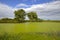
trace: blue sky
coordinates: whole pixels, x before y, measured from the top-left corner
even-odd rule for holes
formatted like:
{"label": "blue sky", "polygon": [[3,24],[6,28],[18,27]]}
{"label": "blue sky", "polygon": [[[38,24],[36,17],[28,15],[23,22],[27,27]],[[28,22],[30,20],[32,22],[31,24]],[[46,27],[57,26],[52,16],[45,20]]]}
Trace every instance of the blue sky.
{"label": "blue sky", "polygon": [[54,1],[52,0],[0,0],[0,3],[3,3],[13,7],[17,5],[18,4],[22,3],[30,5],[35,4],[40,4],[50,2]]}
{"label": "blue sky", "polygon": [[[38,17],[42,19],[46,19],[47,21],[47,19],[54,20],[60,20],[60,0],[0,0],[0,18],[14,18],[15,16],[14,15],[14,11],[20,9],[24,9],[26,11],[24,12],[29,12],[33,11],[37,13]],[[28,19],[27,16],[26,19]]]}

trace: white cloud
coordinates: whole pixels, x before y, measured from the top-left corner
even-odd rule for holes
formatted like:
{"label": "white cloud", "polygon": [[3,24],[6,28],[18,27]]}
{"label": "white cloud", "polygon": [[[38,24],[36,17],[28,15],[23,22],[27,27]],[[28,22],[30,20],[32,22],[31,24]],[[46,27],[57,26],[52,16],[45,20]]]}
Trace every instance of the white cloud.
{"label": "white cloud", "polygon": [[0,3],[0,18],[14,18],[13,9],[7,5],[5,4]]}
{"label": "white cloud", "polygon": [[[14,16],[14,12],[13,14],[14,10],[19,9],[22,9],[20,8],[24,9],[27,13],[28,12],[34,11],[37,12],[39,18],[46,19],[56,19],[54,20],[58,19],[59,21],[60,17],[60,1],[55,1],[53,2],[41,4],[29,5],[21,3],[21,4],[16,5],[16,7],[15,8],[11,8],[11,7],[5,4],[0,3],[0,18],[6,17],[13,18]],[[26,8],[25,9],[25,7],[26,7]],[[23,7],[23,8],[22,8],[22,7]]]}
{"label": "white cloud", "polygon": [[37,12],[38,16],[43,19],[60,19],[60,1],[56,1],[52,2],[43,4],[39,4],[33,5],[29,8],[26,8],[25,11],[28,12],[34,11]]}
{"label": "white cloud", "polygon": [[30,5],[25,4],[21,3],[17,5],[16,4],[15,8],[26,8],[30,6]]}

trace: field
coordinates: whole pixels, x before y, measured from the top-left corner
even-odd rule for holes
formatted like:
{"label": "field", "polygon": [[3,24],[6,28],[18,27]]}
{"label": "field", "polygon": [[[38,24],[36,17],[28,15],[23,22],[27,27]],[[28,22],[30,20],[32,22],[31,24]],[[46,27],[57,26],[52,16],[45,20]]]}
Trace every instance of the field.
{"label": "field", "polygon": [[25,23],[14,23],[16,24],[12,23],[0,23],[0,40],[60,40],[60,23],[58,22],[27,22]]}

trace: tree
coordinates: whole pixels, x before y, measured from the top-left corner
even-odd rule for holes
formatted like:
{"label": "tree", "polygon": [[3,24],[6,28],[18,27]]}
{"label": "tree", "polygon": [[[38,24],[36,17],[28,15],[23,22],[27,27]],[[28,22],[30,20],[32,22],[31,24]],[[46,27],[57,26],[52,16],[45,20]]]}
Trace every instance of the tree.
{"label": "tree", "polygon": [[21,10],[18,10],[14,12],[15,14],[15,19],[19,21],[17,22],[23,22],[25,18],[25,14],[26,15],[24,10],[23,9],[19,9]]}
{"label": "tree", "polygon": [[12,23],[13,21],[13,19],[7,18],[2,18],[0,21],[2,23]]}
{"label": "tree", "polygon": [[38,17],[37,18],[37,13],[35,12],[29,12],[27,15],[31,22],[32,21],[37,21]]}

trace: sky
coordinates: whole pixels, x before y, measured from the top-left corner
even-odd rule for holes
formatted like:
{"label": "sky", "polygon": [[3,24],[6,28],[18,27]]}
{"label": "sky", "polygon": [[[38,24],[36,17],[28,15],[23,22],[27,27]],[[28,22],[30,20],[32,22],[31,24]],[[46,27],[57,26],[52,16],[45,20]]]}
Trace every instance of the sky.
{"label": "sky", "polygon": [[[15,16],[14,15],[14,11],[20,9],[24,9],[27,13],[33,11],[37,13],[38,17],[42,19],[53,20],[60,20],[60,0],[0,0],[0,18],[8,18],[6,17],[10,18],[14,18]],[[26,19],[28,19],[27,16]]]}
{"label": "sky", "polygon": [[21,3],[30,5],[35,4],[40,4],[53,1],[54,0],[0,0],[0,2],[8,5],[13,7],[16,6],[16,5]]}

